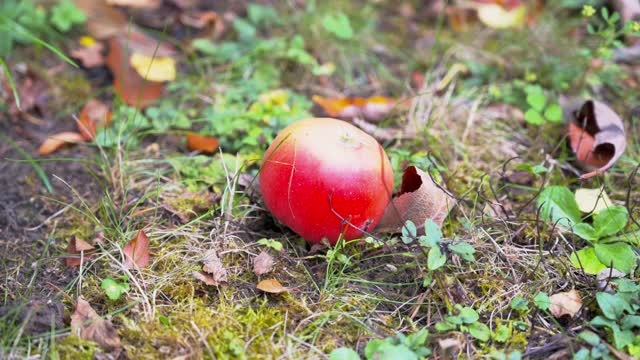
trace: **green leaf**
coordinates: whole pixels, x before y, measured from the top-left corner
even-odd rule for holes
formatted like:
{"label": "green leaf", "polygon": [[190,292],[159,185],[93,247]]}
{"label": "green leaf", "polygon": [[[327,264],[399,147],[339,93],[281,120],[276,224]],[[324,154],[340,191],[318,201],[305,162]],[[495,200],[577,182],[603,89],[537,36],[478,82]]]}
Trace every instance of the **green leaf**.
{"label": "green leaf", "polygon": [[500,343],[503,343],[507,341],[511,335],[511,332],[509,327],[501,325],[499,325],[496,330],[496,331],[493,335],[493,340]]}
{"label": "green leaf", "polygon": [[539,113],[540,113],[544,110],[547,100],[547,98],[544,93],[540,92],[531,92],[527,94],[526,102],[530,105],[532,109]]}
{"label": "green leaf", "polygon": [[456,328],[456,325],[448,322],[437,322],[435,325],[435,330],[439,332],[443,332],[452,330]]}
{"label": "green leaf", "polygon": [[598,243],[594,245],[595,253],[600,262],[609,267],[613,265],[614,268],[626,274],[631,273],[636,266],[637,257],[630,245],[620,242],[616,243],[609,243],[611,244]]}
{"label": "green leaf", "polygon": [[463,242],[456,244],[448,244],[448,249],[457,254],[465,260],[470,262],[474,262],[475,260],[474,254],[476,251],[474,247],[468,243]]}
{"label": "green leaf", "polygon": [[339,348],[332,351],[329,356],[329,360],[359,360],[361,359],[357,352],[352,349],[344,347],[340,348]]}
{"label": "green leaf", "polygon": [[613,320],[607,319],[601,316],[597,316],[589,322],[593,326],[605,326],[611,329],[613,336],[614,344],[617,349],[621,349],[626,346],[633,343],[635,335],[631,330],[621,330],[617,323]]}
{"label": "green leaf", "polygon": [[236,32],[241,40],[246,41],[253,39],[256,37],[257,30],[252,24],[245,20],[240,18],[236,18],[233,23],[233,27]]}
{"label": "green leaf", "polygon": [[283,247],[282,243],[276,240],[272,239],[263,238],[259,240],[258,239],[258,244],[269,247],[273,249],[278,252],[280,252],[281,251]]}
{"label": "green leaf", "polygon": [[458,316],[462,321],[465,324],[470,324],[475,322],[479,319],[479,315],[478,314],[473,308],[469,307],[460,307],[459,310],[460,312]]}
{"label": "green leaf", "polygon": [[584,272],[588,274],[595,275],[599,273],[602,270],[608,267],[600,261],[597,256],[593,247],[590,247],[571,253],[570,260],[573,266],[578,269],[583,268]]}
{"label": "green leaf", "polygon": [[615,320],[619,319],[622,314],[626,309],[629,313],[633,312],[629,303],[619,296],[611,294],[604,292],[600,292],[596,294],[596,299],[600,308],[605,316],[611,320]]}
{"label": "green leaf", "polygon": [[417,230],[416,226],[411,220],[407,220],[401,230],[402,232],[402,239],[403,243],[408,244],[412,243],[417,234]]}
{"label": "green leaf", "polygon": [[259,4],[249,4],[247,8],[247,14],[249,19],[253,24],[258,25],[265,25],[276,24],[280,23],[280,19],[276,11],[273,7]]}
{"label": "green leaf", "polygon": [[583,239],[590,241],[595,241],[599,239],[598,233],[596,231],[592,226],[586,223],[578,223],[572,228],[573,232],[574,233]]}
{"label": "green leaf", "polygon": [[581,222],[580,213],[573,194],[569,189],[563,186],[549,186],[543,190],[538,198],[538,207],[541,208],[541,217],[545,220],[550,220],[562,227],[569,228]]}
{"label": "green leaf", "polygon": [[435,270],[441,267],[445,264],[446,260],[446,255],[443,254],[440,249],[439,246],[434,246],[436,247],[431,248],[428,254],[427,264],[429,270]]}
{"label": "green leaf", "polygon": [[510,307],[515,310],[520,311],[526,311],[528,308],[528,300],[520,296],[515,296],[510,303]]}
{"label": "green leaf", "polygon": [[575,198],[579,208],[581,212],[586,213],[590,213],[597,214],[613,204],[605,191],[602,187],[600,188],[591,189],[583,188],[577,189],[575,193]]}
{"label": "green leaf", "polygon": [[479,340],[483,342],[485,342],[489,340],[491,333],[491,332],[488,326],[482,323],[476,322],[474,323],[469,325],[468,328],[470,335]]}
{"label": "green leaf", "polygon": [[535,125],[541,125],[544,123],[544,119],[540,113],[534,109],[530,109],[525,112],[525,120],[529,123]]}
{"label": "green leaf", "polygon": [[599,344],[600,343],[600,339],[598,335],[590,331],[583,331],[577,336],[591,346],[595,346]]}
{"label": "green leaf", "polygon": [[563,120],[562,113],[562,108],[557,104],[550,104],[546,109],[544,113],[544,116],[548,121],[553,122],[560,122]]}
{"label": "green leaf", "polygon": [[539,309],[544,310],[548,310],[551,304],[550,299],[547,293],[545,292],[539,292],[533,299],[534,303]]}
{"label": "green leaf", "polygon": [[63,32],[69,31],[73,25],[85,23],[86,17],[84,13],[79,9],[76,6],[72,1],[68,0],[63,0],[52,8],[50,21],[57,29]]}
{"label": "green leaf", "polygon": [[425,235],[432,241],[436,243],[436,244],[440,242],[442,238],[442,232],[440,226],[431,219],[426,219],[424,225],[425,223]]}
{"label": "green leaf", "polygon": [[353,38],[354,34],[349,19],[345,14],[340,12],[340,13],[326,15],[323,19],[322,22],[323,27],[329,32],[341,39],[347,40]]}
{"label": "green leaf", "polygon": [[128,291],[129,287],[128,283],[121,283],[115,280],[110,278],[105,278],[101,283],[101,287],[105,292],[105,293],[110,300],[118,300],[124,292]]}
{"label": "green leaf", "polygon": [[621,325],[623,330],[629,330],[633,328],[639,328],[640,330],[640,315],[628,315],[622,318]]}
{"label": "green leaf", "polygon": [[573,359],[574,360],[591,360],[590,353],[589,349],[585,348],[583,348],[574,354]]}
{"label": "green leaf", "polygon": [[599,237],[607,236],[616,233],[621,230],[626,226],[629,217],[627,209],[622,206],[611,206],[600,211],[594,218],[593,225]]}

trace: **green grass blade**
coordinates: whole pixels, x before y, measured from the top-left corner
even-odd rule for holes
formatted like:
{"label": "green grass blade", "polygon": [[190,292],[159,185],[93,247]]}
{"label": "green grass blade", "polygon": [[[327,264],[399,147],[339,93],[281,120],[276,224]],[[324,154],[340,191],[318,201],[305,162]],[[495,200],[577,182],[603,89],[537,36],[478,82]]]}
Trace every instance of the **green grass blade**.
{"label": "green grass blade", "polygon": [[14,80],[12,76],[6,63],[2,57],[0,57],[0,64],[3,68],[8,80],[13,93],[17,108],[20,110],[22,110],[21,108],[19,96]]}
{"label": "green grass blade", "polygon": [[40,165],[25,151],[17,144],[8,138],[3,134],[0,133],[0,138],[11,146],[22,155],[25,159],[25,161],[29,162],[39,176],[45,187],[49,193],[53,193],[53,189],[51,184],[46,174]]}

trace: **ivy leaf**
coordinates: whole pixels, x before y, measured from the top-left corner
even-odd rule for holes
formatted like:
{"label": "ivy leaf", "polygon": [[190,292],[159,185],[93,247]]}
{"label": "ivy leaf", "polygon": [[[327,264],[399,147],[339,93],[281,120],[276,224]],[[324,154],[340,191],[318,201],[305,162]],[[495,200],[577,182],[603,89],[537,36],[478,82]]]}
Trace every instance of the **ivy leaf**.
{"label": "ivy leaf", "polygon": [[600,211],[594,218],[593,225],[599,237],[602,237],[614,234],[621,230],[626,226],[629,217],[627,209],[622,206],[611,206]]}
{"label": "ivy leaf", "polygon": [[449,250],[457,254],[466,261],[473,262],[475,261],[474,253],[476,252],[475,248],[470,244],[465,242],[460,242],[462,243],[448,245]]}
{"label": "ivy leaf", "polygon": [[539,292],[533,299],[534,303],[539,309],[544,310],[548,310],[551,304],[551,302],[547,293],[545,292]]}
{"label": "ivy leaf", "polygon": [[611,320],[615,320],[619,319],[625,310],[632,314],[633,312],[629,303],[625,301],[622,297],[604,292],[600,292],[596,294],[596,299],[600,308],[605,316]]}
{"label": "ivy leaf", "polygon": [[574,267],[579,269],[582,268],[585,273],[593,275],[597,274],[602,270],[607,268],[607,265],[603,264],[598,258],[593,247],[589,247],[572,253],[570,257],[570,261]]}
{"label": "ivy leaf", "polygon": [[329,32],[341,39],[347,40],[353,38],[354,34],[349,19],[345,14],[340,12],[336,14],[328,14],[323,18],[322,23],[323,27]]}
{"label": "ivy leaf", "polygon": [[435,270],[441,267],[445,264],[446,260],[446,256],[442,253],[438,245],[429,250],[427,263],[429,271],[430,270]]}
{"label": "ivy leaf", "polygon": [[619,243],[601,244],[596,244],[594,247],[597,258],[607,267],[612,266],[616,269],[626,274],[630,274],[636,266],[637,257],[630,245],[620,242]]}
{"label": "ivy leaf", "polygon": [[547,220],[551,219],[555,223],[562,227],[569,228],[581,222],[580,215],[580,211],[573,195],[569,189],[563,186],[549,186],[542,191],[538,199],[538,205],[541,209],[541,215],[543,219]]}
{"label": "ivy leaf", "polygon": [[491,332],[488,326],[482,323],[476,322],[471,324],[468,327],[470,335],[479,340],[483,342],[485,342],[489,340],[491,333]]}

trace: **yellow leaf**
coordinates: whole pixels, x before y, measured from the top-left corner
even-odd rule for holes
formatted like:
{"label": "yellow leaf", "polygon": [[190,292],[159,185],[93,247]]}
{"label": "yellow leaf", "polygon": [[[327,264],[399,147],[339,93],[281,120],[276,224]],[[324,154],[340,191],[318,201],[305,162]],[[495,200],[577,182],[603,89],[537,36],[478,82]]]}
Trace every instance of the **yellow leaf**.
{"label": "yellow leaf", "polygon": [[257,285],[258,289],[268,293],[277,293],[288,292],[289,288],[284,287],[278,280],[274,279],[269,279],[261,281]]}
{"label": "yellow leaf", "polygon": [[497,4],[483,4],[477,6],[477,13],[479,20],[489,27],[496,29],[502,29],[522,26],[526,19],[526,12],[527,8],[525,4],[523,4],[513,9],[509,10]]}
{"label": "yellow leaf", "polygon": [[137,73],[147,80],[159,82],[174,81],[176,77],[176,67],[175,60],[170,57],[150,57],[136,53],[130,57],[130,63]]}
{"label": "yellow leaf", "polygon": [[589,213],[598,214],[602,210],[612,205],[612,203],[610,199],[606,193],[603,188],[589,189],[581,188],[576,190],[575,197],[576,201],[581,212],[585,213]]}

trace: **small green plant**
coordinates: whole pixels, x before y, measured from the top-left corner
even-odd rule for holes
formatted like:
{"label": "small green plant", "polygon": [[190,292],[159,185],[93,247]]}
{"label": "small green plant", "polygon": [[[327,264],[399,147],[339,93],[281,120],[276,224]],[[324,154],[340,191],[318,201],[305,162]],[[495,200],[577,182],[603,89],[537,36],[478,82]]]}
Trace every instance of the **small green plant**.
{"label": "small green plant", "polygon": [[215,191],[223,191],[215,186],[224,186],[227,181],[227,170],[230,175],[235,173],[243,164],[243,158],[239,156],[237,157],[226,153],[212,157],[203,155],[199,155],[188,157],[183,156],[171,158],[168,160],[178,174],[180,175],[182,182],[189,191],[196,192],[213,185]]}
{"label": "small green plant", "polygon": [[263,238],[259,240],[258,239],[258,244],[271,248],[278,252],[280,252],[283,248],[283,247],[282,243],[276,240],[272,239]]}
{"label": "small green plant", "polygon": [[558,226],[569,230],[578,236],[587,241],[588,247],[572,253],[571,261],[574,266],[582,269],[589,274],[596,274],[606,268],[612,267],[626,274],[631,273],[636,266],[637,257],[630,244],[610,237],[625,228],[629,217],[627,209],[621,206],[610,206],[600,211],[594,216],[591,224],[583,222],[579,208],[574,195],[569,189],[563,186],[550,186],[543,190],[538,199],[538,206],[540,210],[540,216],[545,220],[551,220]]}
{"label": "small green plant", "polygon": [[[365,359],[370,360],[391,360],[395,359],[412,360],[416,360],[423,359],[430,355],[431,351],[425,344],[429,334],[427,329],[423,329],[415,333],[407,335],[399,333],[394,337],[388,337],[384,339],[375,339],[368,342],[364,350]],[[339,348],[330,353],[329,360],[357,360],[361,359],[357,352],[349,348]]]}
{"label": "small green plant", "polygon": [[[637,358],[640,354],[640,336],[636,335],[640,329],[640,300],[640,285],[628,279],[616,279],[612,281],[618,291],[614,293],[600,292],[596,293],[596,301],[602,313],[591,320],[590,325],[595,328],[606,328],[616,349],[621,350],[626,350],[632,357]],[[578,337],[591,346],[591,350],[584,348],[577,352],[574,359],[610,359],[608,350],[597,334],[589,331],[583,331]]]}
{"label": "small green plant", "polygon": [[111,300],[118,300],[122,294],[128,292],[130,288],[127,277],[120,277],[119,279],[120,281],[111,278],[107,278],[103,279],[101,283],[101,287],[104,291],[107,297]]}
{"label": "small green plant", "polygon": [[347,15],[342,12],[336,12],[338,13],[328,14],[323,17],[322,24],[325,30],[332,34],[338,38],[344,40],[348,40],[353,38],[354,34],[350,21]]}
{"label": "small green plant", "polygon": [[440,332],[444,332],[458,329],[459,331],[468,333],[473,337],[483,342],[487,342],[490,338],[491,332],[488,326],[478,321],[479,319],[479,315],[472,307],[464,307],[456,303],[455,308],[457,314],[445,317],[444,321],[436,323],[435,329]]}
{"label": "small green plant", "polygon": [[442,233],[440,227],[432,219],[426,219],[424,225],[425,235],[417,237],[417,227],[412,221],[408,220],[402,228],[402,235],[401,239],[404,244],[412,244],[415,239],[427,255],[427,268],[432,271],[438,269],[444,265],[447,259],[446,252],[442,252],[444,248],[451,252],[456,254],[466,261],[471,262],[475,261],[474,253],[477,251],[469,243],[463,242],[453,242],[442,239]]}
{"label": "small green plant", "polygon": [[63,0],[51,9],[51,22],[60,32],[67,32],[75,25],[83,24],[86,20],[85,14],[79,9],[76,6],[71,0]]}
{"label": "small green plant", "polygon": [[525,113],[525,120],[529,123],[535,125],[541,125],[545,123],[545,121],[552,122],[562,122],[562,110],[558,103],[549,103],[549,100],[543,89],[538,85],[527,85],[524,89],[526,96],[526,101],[529,107]]}

